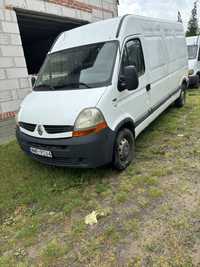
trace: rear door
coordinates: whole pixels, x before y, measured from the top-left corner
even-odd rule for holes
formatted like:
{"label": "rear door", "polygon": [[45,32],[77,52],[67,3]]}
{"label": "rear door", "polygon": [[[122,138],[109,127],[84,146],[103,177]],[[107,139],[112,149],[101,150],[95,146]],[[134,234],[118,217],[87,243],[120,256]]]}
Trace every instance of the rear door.
{"label": "rear door", "polygon": [[148,91],[148,72],[146,68],[145,55],[143,48],[143,40],[141,36],[135,37],[136,36],[128,38],[124,43],[121,62],[120,73],[118,77],[123,76],[124,68],[125,66],[132,65],[136,67],[139,78],[139,85],[137,89],[132,91],[125,90],[119,93],[118,107],[124,112],[129,114],[133,119],[135,123],[136,127],[148,116],[150,108],[150,101]]}

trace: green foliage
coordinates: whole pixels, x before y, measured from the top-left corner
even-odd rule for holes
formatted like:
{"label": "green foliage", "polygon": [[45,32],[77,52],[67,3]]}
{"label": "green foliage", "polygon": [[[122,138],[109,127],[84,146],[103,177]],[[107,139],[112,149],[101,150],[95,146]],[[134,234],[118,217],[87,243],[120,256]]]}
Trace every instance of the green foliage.
{"label": "green foliage", "polygon": [[199,33],[198,19],[197,14],[197,2],[194,2],[194,6],[191,13],[192,13],[191,16],[191,17],[188,23],[188,28],[186,34],[187,37],[194,36],[198,35]]}

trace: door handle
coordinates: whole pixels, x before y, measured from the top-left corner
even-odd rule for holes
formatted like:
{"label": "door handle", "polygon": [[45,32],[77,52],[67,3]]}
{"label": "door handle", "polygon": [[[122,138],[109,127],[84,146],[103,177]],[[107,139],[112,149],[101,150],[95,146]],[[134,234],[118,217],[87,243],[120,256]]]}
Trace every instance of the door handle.
{"label": "door handle", "polygon": [[146,85],[146,88],[147,92],[151,90],[151,84],[147,84],[149,85]]}

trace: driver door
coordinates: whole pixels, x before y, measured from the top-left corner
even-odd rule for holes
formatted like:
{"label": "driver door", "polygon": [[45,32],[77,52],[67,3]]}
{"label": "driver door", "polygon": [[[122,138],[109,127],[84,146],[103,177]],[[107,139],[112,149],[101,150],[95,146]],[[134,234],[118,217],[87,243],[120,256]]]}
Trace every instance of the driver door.
{"label": "driver door", "polygon": [[142,39],[141,37],[129,38],[124,44],[121,62],[120,72],[119,77],[123,75],[124,67],[130,65],[135,65],[139,78],[139,85],[137,89],[131,91],[123,90],[120,94],[119,99],[118,106],[123,112],[128,113],[131,118],[132,118],[134,122],[136,127],[140,125],[147,117],[149,113],[150,107],[150,100],[148,84],[148,73],[146,69],[145,59],[145,55],[143,50]]}

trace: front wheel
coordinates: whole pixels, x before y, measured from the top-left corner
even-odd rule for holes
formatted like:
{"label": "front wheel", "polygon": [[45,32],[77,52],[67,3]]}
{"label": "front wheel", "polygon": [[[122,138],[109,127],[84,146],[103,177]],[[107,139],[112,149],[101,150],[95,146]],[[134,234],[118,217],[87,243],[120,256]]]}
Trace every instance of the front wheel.
{"label": "front wheel", "polygon": [[120,130],[117,135],[114,147],[113,156],[113,163],[112,163],[114,168],[121,171],[127,168],[133,160],[135,157],[135,140],[133,134],[129,129],[125,128],[121,130]]}
{"label": "front wheel", "polygon": [[181,91],[181,93],[179,97],[175,102],[175,106],[179,108],[183,107],[185,105],[186,101],[186,88],[182,88]]}

